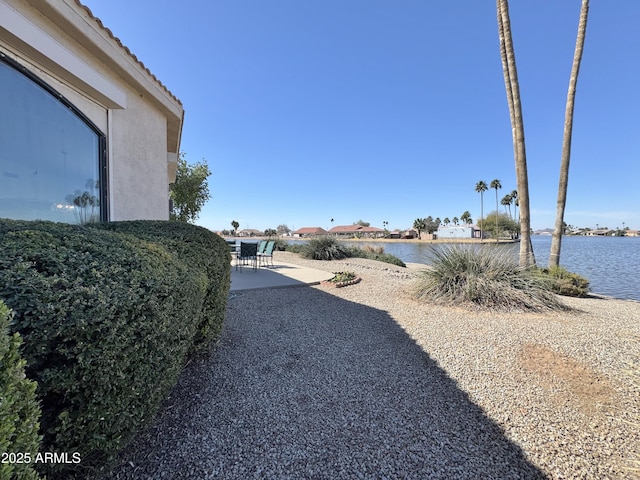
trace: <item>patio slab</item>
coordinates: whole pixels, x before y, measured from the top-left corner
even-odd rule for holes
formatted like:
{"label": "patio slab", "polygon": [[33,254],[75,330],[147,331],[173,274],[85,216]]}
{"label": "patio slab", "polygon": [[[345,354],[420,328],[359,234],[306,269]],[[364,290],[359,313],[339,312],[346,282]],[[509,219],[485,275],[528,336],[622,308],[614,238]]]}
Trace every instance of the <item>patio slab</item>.
{"label": "patio slab", "polygon": [[254,271],[252,267],[245,266],[237,270],[234,264],[232,264],[231,281],[230,291],[264,288],[271,288],[301,286],[318,284],[322,281],[327,280],[333,277],[333,273],[281,262],[278,262],[274,267],[266,268],[262,267]]}

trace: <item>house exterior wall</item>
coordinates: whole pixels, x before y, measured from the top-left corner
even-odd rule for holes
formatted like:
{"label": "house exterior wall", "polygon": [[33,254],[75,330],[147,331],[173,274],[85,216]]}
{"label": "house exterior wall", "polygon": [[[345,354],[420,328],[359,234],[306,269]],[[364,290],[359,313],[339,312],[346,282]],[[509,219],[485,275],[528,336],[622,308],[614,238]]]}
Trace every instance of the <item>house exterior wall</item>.
{"label": "house exterior wall", "polygon": [[169,218],[168,187],[175,178],[175,169],[179,150],[183,116],[182,104],[105,29],[87,9],[74,0],[0,0],[0,52],[24,67],[63,96],[90,120],[106,137],[106,152],[109,216],[109,220],[154,219],[165,220]]}
{"label": "house exterior wall", "polygon": [[442,240],[447,239],[453,238],[457,239],[468,238],[473,238],[473,228],[466,226],[439,226],[437,233],[438,239]]}

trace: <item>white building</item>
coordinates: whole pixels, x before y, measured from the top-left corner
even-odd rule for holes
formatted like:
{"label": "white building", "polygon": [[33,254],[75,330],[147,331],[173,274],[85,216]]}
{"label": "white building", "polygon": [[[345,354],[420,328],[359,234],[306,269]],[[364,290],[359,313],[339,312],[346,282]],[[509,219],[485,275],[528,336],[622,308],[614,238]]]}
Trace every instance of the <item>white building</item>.
{"label": "white building", "polygon": [[175,177],[184,114],[181,102],[78,0],[0,0],[0,167],[0,217],[31,220],[38,219],[75,223],[93,220],[169,219],[168,187]]}
{"label": "white building", "polygon": [[439,225],[437,232],[437,238],[440,240],[452,239],[475,238],[480,238],[480,231],[477,226],[473,225],[448,225],[450,226]]}

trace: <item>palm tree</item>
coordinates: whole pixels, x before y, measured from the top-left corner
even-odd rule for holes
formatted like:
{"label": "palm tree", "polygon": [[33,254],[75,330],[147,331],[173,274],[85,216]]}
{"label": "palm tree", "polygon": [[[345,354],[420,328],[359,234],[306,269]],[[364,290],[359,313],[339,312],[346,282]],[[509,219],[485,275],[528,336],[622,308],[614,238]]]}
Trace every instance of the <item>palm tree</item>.
{"label": "palm tree", "polygon": [[413,227],[418,233],[420,240],[421,238],[421,232],[426,230],[426,228],[427,228],[425,219],[421,219],[419,218],[415,220],[414,219]]}
{"label": "palm tree", "polygon": [[517,221],[518,221],[517,208],[519,205],[518,197],[518,193],[517,190],[513,190],[510,194],[511,197],[514,205],[514,216],[513,218]]}
{"label": "palm tree", "polygon": [[498,189],[502,189],[502,186],[499,179],[495,179],[490,182],[490,187],[495,189],[496,195],[496,237],[498,234],[498,215],[499,211],[498,202]]}
{"label": "palm tree", "polygon": [[507,194],[502,198],[500,202],[505,208],[505,212],[507,212],[507,206],[508,208],[508,213],[510,218],[512,219],[511,210],[510,208],[513,201],[513,200],[510,194]]}
{"label": "palm tree", "polygon": [[585,40],[589,6],[589,0],[582,0],[578,30],[566,105],[563,142],[557,202],[556,218],[552,238],[549,260],[549,267],[558,266],[560,259],[561,243],[563,231],[564,215],[566,203],[571,147],[574,108],[577,82]]}
{"label": "palm tree", "polygon": [[445,217],[443,221],[443,224],[446,226],[451,222],[449,218],[447,217]]}
{"label": "palm tree", "polygon": [[231,223],[232,226],[234,230],[234,238],[237,234],[237,229],[238,229],[240,225],[237,221],[233,220]]}
{"label": "palm tree", "polygon": [[[488,190],[488,186],[487,186],[486,182],[482,181],[477,182],[475,189],[476,192],[480,193],[481,197],[481,213],[480,217],[482,220],[483,216],[483,193]],[[483,238],[482,226],[480,226],[480,238],[483,239],[484,237]]]}
{"label": "palm tree", "polygon": [[520,233],[521,237],[519,257],[519,265],[524,266],[535,265],[535,258],[531,241],[528,181],[524,129],[514,49],[512,39],[508,6],[508,0],[497,0],[497,16],[499,31],[500,50],[512,130],[517,187],[520,207]]}
{"label": "palm tree", "polygon": [[452,222],[455,224],[453,225],[457,225],[459,224],[459,220],[458,217],[453,217]]}
{"label": "palm tree", "polygon": [[465,224],[471,224],[472,222],[472,220],[471,215],[469,211],[464,211],[460,218]]}

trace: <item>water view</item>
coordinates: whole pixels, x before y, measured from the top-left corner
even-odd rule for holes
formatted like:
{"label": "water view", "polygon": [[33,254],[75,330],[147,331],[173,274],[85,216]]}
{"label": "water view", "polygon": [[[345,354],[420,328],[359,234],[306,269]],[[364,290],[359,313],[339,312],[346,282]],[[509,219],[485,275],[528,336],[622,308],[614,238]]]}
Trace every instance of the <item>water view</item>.
{"label": "water view", "polygon": [[[568,236],[563,238],[560,265],[589,279],[592,292],[623,299],[640,300],[640,238],[628,237],[602,237]],[[426,243],[405,243],[392,241],[375,244],[384,247],[386,253],[393,254],[405,262],[418,263],[428,263],[429,252],[434,246]],[[547,265],[552,236],[533,236],[532,241],[537,264],[542,267]],[[519,247],[516,243],[498,248],[513,248],[515,256]]]}

